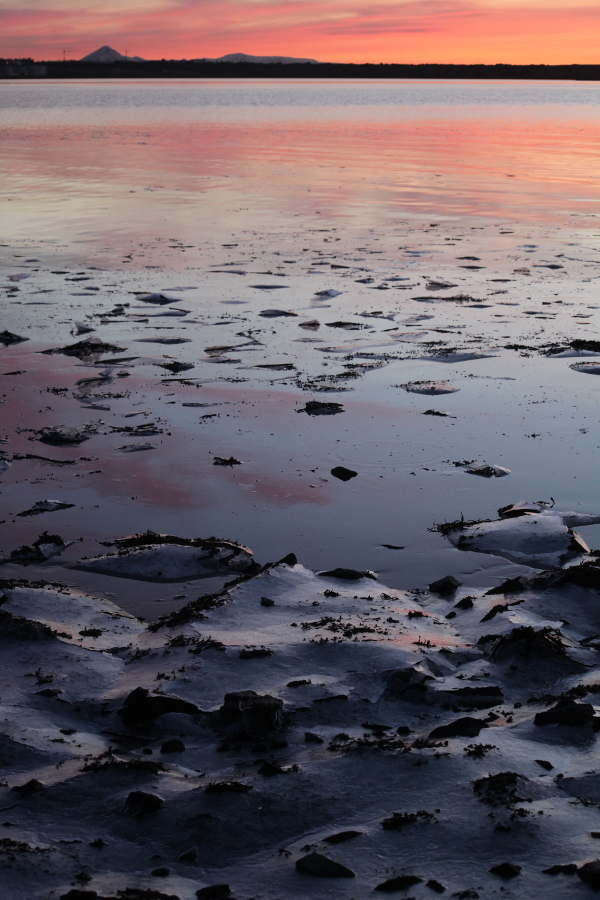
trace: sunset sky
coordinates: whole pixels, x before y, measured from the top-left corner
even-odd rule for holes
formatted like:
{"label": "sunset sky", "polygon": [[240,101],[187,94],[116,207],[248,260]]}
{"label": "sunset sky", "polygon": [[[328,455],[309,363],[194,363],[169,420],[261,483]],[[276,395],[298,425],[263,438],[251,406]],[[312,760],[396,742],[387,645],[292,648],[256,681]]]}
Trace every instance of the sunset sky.
{"label": "sunset sky", "polygon": [[121,52],[150,59],[215,57],[234,52],[312,57],[324,61],[356,62],[557,63],[600,63],[600,5],[597,0],[461,0],[374,0],[145,0],[0,0],[0,56],[44,59],[79,58],[106,43]]}

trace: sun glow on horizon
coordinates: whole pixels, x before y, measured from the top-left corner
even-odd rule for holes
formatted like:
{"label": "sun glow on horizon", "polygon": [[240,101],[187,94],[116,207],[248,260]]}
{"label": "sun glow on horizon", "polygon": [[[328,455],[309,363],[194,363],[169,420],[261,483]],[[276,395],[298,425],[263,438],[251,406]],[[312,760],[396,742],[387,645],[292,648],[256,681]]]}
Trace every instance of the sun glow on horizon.
{"label": "sun glow on horizon", "polygon": [[152,59],[184,59],[216,57],[232,52],[309,57],[328,62],[382,63],[464,63],[563,64],[600,62],[597,37],[600,24],[600,8],[596,0],[581,0],[574,7],[563,0],[408,0],[399,3],[386,0],[366,6],[354,0],[155,0],[27,0],[26,8],[16,9],[13,0],[0,0],[0,56],[51,59],[78,59],[106,43],[121,52]]}

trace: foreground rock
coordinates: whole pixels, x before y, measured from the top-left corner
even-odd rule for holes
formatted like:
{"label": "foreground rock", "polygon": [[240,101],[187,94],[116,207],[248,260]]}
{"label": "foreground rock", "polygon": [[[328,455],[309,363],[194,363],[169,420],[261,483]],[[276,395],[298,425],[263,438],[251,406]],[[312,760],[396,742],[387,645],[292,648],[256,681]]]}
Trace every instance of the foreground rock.
{"label": "foreground rock", "polygon": [[355,874],[349,869],[341,864],[330,859],[319,853],[314,852],[300,859],[296,863],[296,870],[301,873],[318,877],[333,878],[354,878]]}
{"label": "foreground rock", "polygon": [[149,723],[161,716],[170,713],[180,713],[194,715],[200,711],[196,705],[177,697],[161,695],[150,695],[147,689],[138,687],[127,696],[119,713],[125,726],[132,727]]}
{"label": "foreground rock", "polygon": [[226,694],[218,715],[216,726],[226,738],[247,739],[263,739],[279,728],[283,722],[283,702],[278,698],[270,696],[261,696],[250,690]]}
{"label": "foreground rock", "polygon": [[[481,589],[451,585],[452,593],[389,589],[355,569],[325,581],[291,556],[230,581],[221,591],[196,597],[149,625],[104,599],[67,586],[5,578],[0,586],[0,757],[4,784],[0,790],[5,822],[0,854],[10,900],[89,894],[117,900],[277,895],[318,897],[334,889],[346,900],[371,893],[492,894],[507,878],[518,884],[524,896],[564,897],[564,880],[577,864],[579,880],[593,881],[594,838],[600,790],[597,773],[554,779],[555,772],[588,772],[570,748],[594,745],[595,670],[569,657],[578,647],[573,627],[551,628],[536,613],[557,604],[586,638],[596,634],[597,591],[570,583],[523,590],[518,605],[494,617],[495,634],[482,614],[496,602]],[[574,845],[563,867],[565,828]],[[509,621],[508,616],[536,619],[536,627]],[[451,840],[452,865],[438,848]],[[134,550],[138,539],[128,538],[115,546]],[[555,863],[561,868],[554,879],[543,872]],[[449,607],[460,612],[449,622],[443,614]],[[584,645],[587,661],[597,652]],[[536,813],[552,806],[553,816]]]}
{"label": "foreground rock", "polygon": [[573,529],[573,525],[590,525],[600,523],[600,516],[557,511],[545,504],[529,504],[525,502],[498,510],[502,518],[492,521],[468,522],[462,521],[435,526],[458,549],[492,554],[537,568],[555,568],[576,557],[590,552],[588,546]]}
{"label": "foreground rock", "polygon": [[153,581],[174,581],[207,577],[225,573],[240,574],[256,570],[258,566],[253,559],[251,550],[233,542],[211,538],[207,539],[190,539],[148,532],[116,540],[108,545],[117,547],[118,552],[88,559],[84,558],[73,564],[74,568],[110,575]]}

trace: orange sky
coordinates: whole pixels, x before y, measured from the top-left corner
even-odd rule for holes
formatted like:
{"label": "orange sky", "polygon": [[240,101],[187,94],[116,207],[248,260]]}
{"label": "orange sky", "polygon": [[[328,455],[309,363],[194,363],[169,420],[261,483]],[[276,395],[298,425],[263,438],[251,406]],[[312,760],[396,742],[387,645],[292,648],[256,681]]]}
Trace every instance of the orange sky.
{"label": "orange sky", "polygon": [[366,0],[0,0],[0,57],[32,56],[37,59],[67,58],[77,59],[106,43],[123,53],[149,59],[214,57],[234,52],[312,57],[324,61],[356,62],[559,63],[600,63],[600,3],[596,0],[543,0],[409,0],[370,2]]}

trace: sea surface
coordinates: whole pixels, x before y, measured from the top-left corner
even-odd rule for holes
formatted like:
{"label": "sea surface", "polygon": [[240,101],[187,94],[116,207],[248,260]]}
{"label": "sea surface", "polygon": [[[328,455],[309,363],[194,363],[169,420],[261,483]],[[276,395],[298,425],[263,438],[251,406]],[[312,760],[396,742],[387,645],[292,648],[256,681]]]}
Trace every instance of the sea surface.
{"label": "sea surface", "polygon": [[[29,339],[0,349],[1,448],[11,465],[1,478],[0,552],[7,554],[48,530],[76,543],[34,573],[102,592],[148,620],[215,584],[165,585],[74,573],[68,563],[103,551],[100,542],[149,529],[187,537],[212,535],[239,540],[263,563],[291,552],[313,570],[338,566],[374,570],[384,584],[411,589],[452,573],[464,584],[493,584],[525,569],[498,557],[458,551],[431,529],[436,522],[495,517],[497,508],[518,500],[555,500],[561,508],[600,511],[598,377],[569,368],[578,359],[547,356],[550,345],[568,350],[574,340],[598,341],[600,257],[600,84],[580,82],[374,81],[0,81],[0,289],[3,329]],[[79,342],[77,321],[95,329],[89,335],[122,349],[88,359],[41,352]],[[90,440],[76,448],[49,448],[35,439],[40,428],[62,425],[90,428]],[[448,381],[457,391],[433,397],[409,392],[401,385],[424,380]],[[14,517],[37,501],[51,498],[75,504],[71,508],[34,517]],[[466,474],[464,461],[505,466],[511,475],[490,479]],[[299,412],[310,399],[342,403],[344,413],[316,416]],[[103,388],[84,394],[80,383],[99,362],[107,373]],[[141,293],[168,290],[174,300],[166,307],[140,302]],[[154,422],[156,437],[128,437],[125,428]],[[27,453],[77,461],[67,468],[20,457]],[[174,360],[194,365],[168,381],[161,366]],[[444,351],[479,352],[479,358],[444,362]],[[338,464],[358,473],[345,483],[330,474]],[[133,440],[155,446],[137,454],[118,449]],[[590,546],[600,546],[599,528],[581,530]],[[241,465],[214,466],[214,456],[237,458]],[[153,318],[164,309],[184,310],[185,315]],[[149,343],[164,336],[182,338],[182,344]],[[23,567],[8,564],[4,572],[23,575]],[[271,308],[294,316],[260,316]],[[422,415],[432,407],[445,416]]]}
{"label": "sea surface", "polygon": [[359,227],[380,227],[408,217],[516,217],[537,227],[593,212],[599,197],[597,170],[600,139],[598,124],[599,85],[595,83],[439,81],[282,81],[151,81],[3,82],[0,86],[0,149],[5,195],[20,207],[11,211],[11,234],[32,239],[31,226],[50,239],[128,241],[175,227],[181,237],[254,226],[291,227],[308,216]]}

